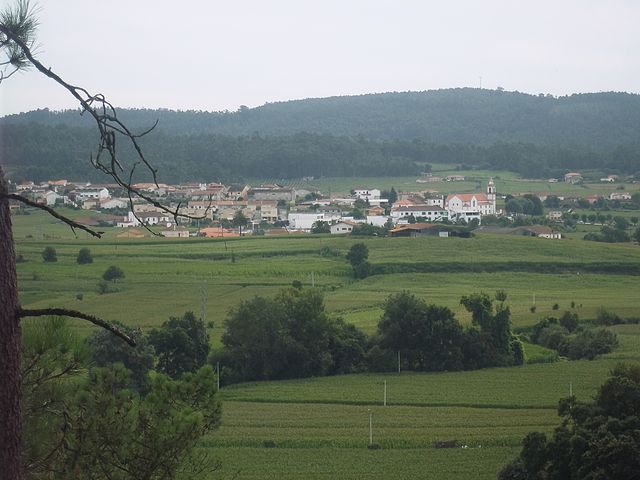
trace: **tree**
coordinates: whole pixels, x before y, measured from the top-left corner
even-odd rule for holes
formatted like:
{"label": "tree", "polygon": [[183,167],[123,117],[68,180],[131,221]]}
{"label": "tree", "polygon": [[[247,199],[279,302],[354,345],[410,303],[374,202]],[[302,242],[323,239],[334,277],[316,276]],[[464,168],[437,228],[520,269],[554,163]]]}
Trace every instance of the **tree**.
{"label": "tree", "polygon": [[125,274],[121,268],[111,265],[113,266],[109,266],[102,276],[103,280],[108,281],[116,282],[117,280],[125,278]]}
{"label": "tree", "polygon": [[89,249],[89,248],[84,247],[79,250],[78,255],[76,261],[79,264],[88,264],[93,263],[93,258]]}
{"label": "tree", "polygon": [[366,344],[366,338],[362,333],[340,320],[331,319],[326,313],[322,294],[316,289],[286,289],[273,298],[256,297],[241,303],[231,310],[225,322],[225,332],[222,338],[225,349],[220,353],[222,362],[225,366],[225,377],[229,382],[307,377],[350,372],[363,361]]}
{"label": "tree", "polygon": [[57,262],[57,253],[55,249],[55,248],[48,246],[46,247],[45,247],[42,253],[42,257],[44,262]]}
{"label": "tree", "polygon": [[430,305],[407,291],[391,296],[386,300],[383,314],[378,324],[378,332],[380,339],[380,346],[385,349],[402,352],[402,358],[407,368],[412,370],[425,371],[459,370],[463,367],[462,351],[461,347],[463,332],[452,311],[446,307]]}
{"label": "tree", "polygon": [[323,234],[330,233],[330,226],[328,222],[324,221],[318,221],[314,222],[311,228],[311,233],[314,234]]}
{"label": "tree", "polygon": [[248,218],[246,217],[242,211],[243,210],[237,210],[234,215],[232,221],[232,225],[235,227],[239,228],[239,233],[241,237],[242,235],[242,228],[247,226],[249,222]]}
{"label": "tree", "polygon": [[[26,309],[21,307],[18,295],[15,252],[9,202],[14,201],[43,210],[72,228],[82,230],[95,237],[100,237],[101,233],[64,216],[47,206],[39,204],[17,193],[10,193],[2,165],[0,165],[0,366],[0,460],[0,471],[8,478],[19,480],[22,476],[20,461],[22,457],[22,388],[20,367],[21,335],[20,323],[22,318],[55,315],[63,315],[82,319],[109,330],[131,344],[136,343],[113,325],[95,316],[73,310],[60,308]],[[19,71],[33,66],[40,74],[57,83],[78,101],[82,111],[95,122],[99,139],[96,151],[90,158],[90,164],[127,192],[131,202],[137,197],[177,216],[179,207],[171,210],[136,188],[131,184],[135,169],[146,171],[157,185],[157,172],[145,157],[139,142],[140,137],[149,132],[132,132],[118,117],[117,111],[103,94],[92,94],[85,89],[68,83],[51,69],[39,62],[32,53],[37,27],[37,20],[28,0],[16,0],[15,5],[0,11],[0,82],[5,81]],[[115,146],[124,144],[132,147],[133,156],[123,158]]]}
{"label": "tree", "polygon": [[68,422],[64,443],[64,455],[55,470],[61,473],[61,478],[85,478],[99,480],[128,480],[134,478],[154,480],[173,479],[180,471],[182,478],[201,478],[203,471],[215,469],[215,465],[208,465],[207,459],[195,456],[194,448],[201,437],[219,425],[221,413],[215,382],[215,374],[209,365],[192,374],[187,374],[180,380],[171,380],[167,376],[155,373],[150,376],[149,393],[143,396],[122,387],[129,383],[128,372],[122,365],[117,364],[109,368],[97,368],[91,371],[72,399],[72,406],[64,412]]}
{"label": "tree", "polygon": [[360,242],[352,245],[346,257],[354,268],[357,265],[362,263],[368,259],[369,252],[368,248],[364,243]]}
{"label": "tree", "polygon": [[158,329],[152,329],[149,333],[149,343],[153,346],[158,357],[158,370],[174,378],[179,378],[184,372],[194,372],[206,363],[209,352],[209,336],[203,321],[196,318],[193,312],[186,312],[181,318],[171,317]]}
{"label": "tree", "polygon": [[130,383],[126,386],[144,394],[148,389],[148,372],[153,369],[155,360],[154,351],[147,338],[140,329],[131,328],[119,322],[114,323],[137,343],[133,348],[105,330],[97,330],[87,337],[85,341],[89,349],[89,359],[93,367],[107,367],[117,363],[123,364],[130,372]]}

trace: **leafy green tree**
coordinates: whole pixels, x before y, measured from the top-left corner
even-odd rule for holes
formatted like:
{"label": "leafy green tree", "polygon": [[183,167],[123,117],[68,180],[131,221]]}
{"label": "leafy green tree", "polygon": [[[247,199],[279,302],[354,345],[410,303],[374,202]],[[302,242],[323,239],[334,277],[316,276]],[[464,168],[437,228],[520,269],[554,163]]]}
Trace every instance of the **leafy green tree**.
{"label": "leafy green tree", "polygon": [[363,361],[366,339],[360,332],[341,321],[331,319],[326,313],[322,294],[316,289],[287,289],[271,299],[258,297],[242,302],[231,311],[225,322],[226,330],[222,338],[224,349],[222,363],[227,366],[224,375],[227,381],[260,380],[306,377],[351,372]]}
{"label": "leafy green tree", "polygon": [[239,228],[239,233],[242,237],[242,229],[248,225],[249,224],[249,220],[244,214],[241,210],[237,210],[234,215],[231,223],[233,227]]}
{"label": "leafy green tree", "polygon": [[330,226],[328,222],[324,221],[315,221],[311,228],[311,233],[314,234],[323,234],[330,233]]}
{"label": "leafy green tree", "polygon": [[54,247],[48,246],[46,247],[45,247],[42,253],[42,257],[45,263],[46,262],[57,262],[57,253]]}
{"label": "leafy green tree", "polygon": [[360,242],[352,245],[349,251],[346,256],[347,259],[351,264],[354,268],[357,265],[362,263],[368,259],[369,253],[368,247],[364,243]]}
{"label": "leafy green tree", "polygon": [[153,346],[158,357],[157,369],[173,378],[179,378],[184,372],[194,372],[206,363],[210,349],[209,338],[204,322],[196,318],[193,312],[186,312],[181,318],[171,317],[158,329],[152,329],[149,333],[149,343]]}
{"label": "leafy green tree", "polygon": [[93,258],[89,249],[85,247],[84,247],[79,250],[78,255],[76,261],[79,264],[88,264],[93,263]]}
{"label": "leafy green tree", "polygon": [[633,239],[637,242],[640,243],[640,227],[637,227],[633,235]]}
{"label": "leafy green tree", "polygon": [[109,266],[102,276],[103,280],[108,281],[115,282],[126,277],[122,269],[116,266]]}
{"label": "leafy green tree", "polygon": [[139,328],[133,328],[118,322],[114,322],[121,330],[135,340],[137,346],[133,347],[116,337],[109,331],[102,329],[94,331],[85,339],[89,352],[89,362],[92,367],[107,367],[120,362],[130,372],[128,388],[144,393],[148,390],[148,372],[153,369],[155,361],[154,350],[147,338]]}
{"label": "leafy green tree", "polygon": [[379,343],[382,348],[393,351],[401,351],[403,362],[408,369],[422,371],[460,370],[463,364],[461,345],[463,333],[462,328],[456,320],[453,313],[449,308],[429,305],[408,292],[403,292],[392,296],[386,300],[383,314],[378,324]]}

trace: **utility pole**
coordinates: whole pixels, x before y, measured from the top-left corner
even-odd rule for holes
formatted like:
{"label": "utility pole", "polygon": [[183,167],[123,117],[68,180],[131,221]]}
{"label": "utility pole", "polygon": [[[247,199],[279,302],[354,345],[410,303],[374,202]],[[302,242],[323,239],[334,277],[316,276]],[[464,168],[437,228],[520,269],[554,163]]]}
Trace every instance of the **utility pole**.
{"label": "utility pole", "polygon": [[399,374],[401,371],[401,364],[400,360],[401,360],[400,354],[400,350],[398,350],[397,355],[397,370]]}
{"label": "utility pole", "polygon": [[372,419],[372,413],[370,409],[369,410],[369,445],[372,445],[373,443],[373,438]]}
{"label": "utility pole", "polygon": [[385,379],[384,384],[384,399],[383,404],[386,408],[387,404],[387,382]]}
{"label": "utility pole", "polygon": [[201,284],[201,306],[200,304],[201,312],[201,317],[202,321],[206,324],[206,319],[207,315],[206,306],[207,295],[206,288],[206,282],[205,282]]}
{"label": "utility pole", "polygon": [[220,388],[220,365],[219,361],[217,362],[216,363],[216,367],[217,385],[217,389],[219,392]]}

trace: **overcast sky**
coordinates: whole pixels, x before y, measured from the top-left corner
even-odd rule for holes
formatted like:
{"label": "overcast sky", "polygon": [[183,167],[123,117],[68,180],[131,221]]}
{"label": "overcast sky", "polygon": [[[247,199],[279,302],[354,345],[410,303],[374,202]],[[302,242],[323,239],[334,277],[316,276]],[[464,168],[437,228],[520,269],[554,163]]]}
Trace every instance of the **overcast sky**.
{"label": "overcast sky", "polygon": [[[236,110],[240,105],[255,106],[282,100],[391,91],[424,90],[465,86],[513,90],[561,95],[577,92],[616,91],[640,92],[640,2],[636,0],[466,0],[462,1],[396,0],[179,0],[40,0],[39,59],[71,83],[105,94],[116,106],[212,110]],[[0,84],[1,115],[45,107],[56,109],[77,107],[68,94],[32,69]],[[13,0],[0,0],[3,8]]]}

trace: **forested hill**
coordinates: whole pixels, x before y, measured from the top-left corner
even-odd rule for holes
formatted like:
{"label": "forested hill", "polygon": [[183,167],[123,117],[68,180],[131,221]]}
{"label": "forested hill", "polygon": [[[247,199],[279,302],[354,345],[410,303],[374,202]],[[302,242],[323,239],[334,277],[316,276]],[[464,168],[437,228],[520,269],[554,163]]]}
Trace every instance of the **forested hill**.
{"label": "forested hill", "polygon": [[[460,143],[479,145],[491,145],[497,142],[524,142],[538,145],[575,146],[597,150],[607,150],[620,145],[634,143],[640,138],[640,95],[621,93],[602,93],[580,94],[563,97],[537,96],[514,92],[465,88],[418,92],[388,93],[300,100],[267,104],[256,108],[241,108],[236,112],[211,112],[129,109],[123,111],[122,118],[134,127],[145,128],[159,119],[159,129],[174,135],[217,134],[236,136],[258,134],[265,135],[289,135],[299,132],[362,137],[377,140],[419,140],[429,143],[443,144]],[[58,124],[77,126],[88,125],[89,119],[78,116],[76,111],[58,112],[40,110],[6,117],[0,122]]]}
{"label": "forested hill", "polygon": [[[240,179],[244,177],[297,178],[305,176],[354,176],[417,175],[430,163],[447,163],[473,165],[494,169],[508,169],[529,177],[557,176],[571,169],[598,169],[614,173],[640,173],[640,96],[623,93],[582,94],[558,98],[509,92],[472,89],[452,89],[426,92],[391,93],[303,100],[269,104],[254,109],[242,108],[235,112],[208,112],[130,109],[121,110],[121,118],[133,129],[144,130],[159,120],[158,128],[142,140],[145,152],[163,174],[163,181]],[[97,141],[95,129],[88,118],[75,111],[57,112],[40,110],[0,119],[1,160],[15,180],[43,180],[50,177],[97,178],[86,162]]]}

